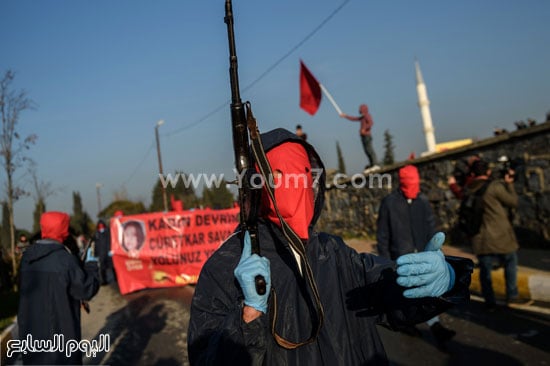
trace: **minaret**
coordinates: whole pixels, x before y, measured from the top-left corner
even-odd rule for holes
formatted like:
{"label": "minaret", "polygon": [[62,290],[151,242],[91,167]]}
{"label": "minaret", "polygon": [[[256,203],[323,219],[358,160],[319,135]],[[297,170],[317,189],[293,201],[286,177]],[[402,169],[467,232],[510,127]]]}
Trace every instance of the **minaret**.
{"label": "minaret", "polygon": [[436,153],[436,145],[433,125],[430,111],[429,106],[430,103],[427,95],[427,91],[421,72],[418,61],[415,61],[416,75],[416,85],[418,97],[418,105],[419,105],[422,118],[428,153]]}

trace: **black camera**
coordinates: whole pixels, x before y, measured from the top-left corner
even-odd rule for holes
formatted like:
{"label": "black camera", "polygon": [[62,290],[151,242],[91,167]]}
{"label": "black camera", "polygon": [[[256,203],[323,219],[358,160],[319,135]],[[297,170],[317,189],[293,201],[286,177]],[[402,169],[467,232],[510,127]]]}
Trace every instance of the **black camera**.
{"label": "black camera", "polygon": [[514,174],[510,174],[510,170],[514,169],[513,168],[511,163],[509,159],[506,155],[504,155],[498,158],[497,167],[498,168],[494,170],[497,172],[497,178],[504,179],[506,175],[512,176],[513,178]]}

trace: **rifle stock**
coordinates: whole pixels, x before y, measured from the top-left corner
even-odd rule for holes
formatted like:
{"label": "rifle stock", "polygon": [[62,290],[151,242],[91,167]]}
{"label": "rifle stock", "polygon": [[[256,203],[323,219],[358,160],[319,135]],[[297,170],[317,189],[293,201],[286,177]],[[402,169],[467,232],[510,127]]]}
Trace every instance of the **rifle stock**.
{"label": "rifle stock", "polygon": [[[230,75],[231,95],[231,114],[232,134],[235,158],[236,170],[242,182],[238,182],[239,189],[240,223],[241,228],[240,233],[241,243],[244,239],[244,234],[247,230],[250,234],[252,253],[260,255],[260,250],[257,232],[257,212],[259,205],[261,191],[257,189],[253,189],[251,183],[251,178],[255,171],[251,164],[252,159],[249,148],[249,135],[247,127],[247,115],[244,105],[241,100],[239,87],[238,74],[238,64],[236,52],[232,6],[231,0],[225,0],[225,16],[224,21],[227,27],[229,45],[230,65],[229,71]],[[266,291],[266,284],[265,279],[259,275],[255,278],[257,294],[264,295]]]}

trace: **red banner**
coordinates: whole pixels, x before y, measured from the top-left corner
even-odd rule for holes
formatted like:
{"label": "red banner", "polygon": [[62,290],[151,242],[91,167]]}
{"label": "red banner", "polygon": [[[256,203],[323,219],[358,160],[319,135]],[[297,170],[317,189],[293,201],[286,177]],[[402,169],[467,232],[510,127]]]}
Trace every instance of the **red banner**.
{"label": "red banner", "polygon": [[113,260],[121,295],[145,288],[180,286],[196,283],[202,266],[211,254],[232,234],[239,222],[239,207],[225,210],[214,210],[208,209],[161,213],[153,213],[112,218],[110,223],[111,233],[111,246],[113,253]]}

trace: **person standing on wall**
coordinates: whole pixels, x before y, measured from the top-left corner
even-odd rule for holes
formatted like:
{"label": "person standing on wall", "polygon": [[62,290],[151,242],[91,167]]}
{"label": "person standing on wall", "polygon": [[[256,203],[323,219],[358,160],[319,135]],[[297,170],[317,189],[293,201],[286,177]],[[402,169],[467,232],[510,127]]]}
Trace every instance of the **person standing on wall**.
{"label": "person standing on wall", "polygon": [[371,131],[374,123],[368,107],[366,104],[361,104],[359,107],[359,116],[350,116],[344,113],[340,114],[340,117],[345,118],[351,121],[356,121],[360,122],[360,128],[359,132],[364,150],[369,160],[369,164],[365,168],[365,170],[375,170],[379,169],[377,158],[372,143],[372,136]]}

